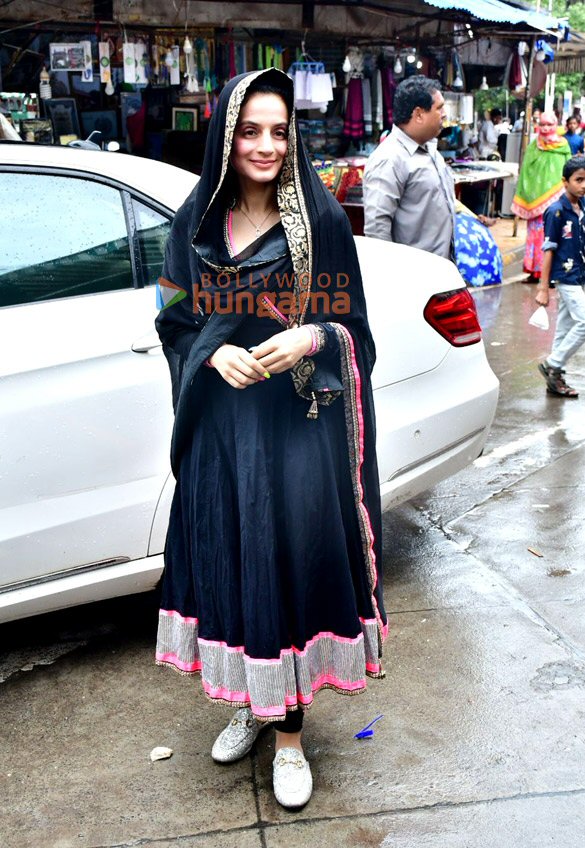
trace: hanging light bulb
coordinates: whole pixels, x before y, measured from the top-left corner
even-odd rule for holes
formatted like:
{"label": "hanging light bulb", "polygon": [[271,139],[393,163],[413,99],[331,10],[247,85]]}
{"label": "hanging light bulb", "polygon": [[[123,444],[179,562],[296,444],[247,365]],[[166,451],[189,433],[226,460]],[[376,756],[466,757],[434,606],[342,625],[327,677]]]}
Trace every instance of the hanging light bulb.
{"label": "hanging light bulb", "polygon": [[407,62],[411,64],[415,62],[416,58],[416,57],[413,51],[409,52],[406,58]]}
{"label": "hanging light bulb", "polygon": [[50,99],[52,95],[51,87],[50,82],[50,77],[47,70],[44,65],[40,73],[39,80],[40,84],[39,87],[40,99]]}
{"label": "hanging light bulb", "polygon": [[185,39],[183,45],[183,51],[186,55],[190,55],[191,54],[193,50],[193,46],[191,41],[188,36],[186,34]]}
{"label": "hanging light bulb", "polygon": [[422,68],[423,64],[424,63],[420,60],[419,59],[416,63],[416,68],[420,70]]}
{"label": "hanging light bulb", "polygon": [[343,72],[345,73],[349,73],[351,69],[351,63],[349,58],[346,54],[342,67]]}
{"label": "hanging light bulb", "polygon": [[463,88],[463,81],[459,71],[458,71],[452,85],[453,88]]}
{"label": "hanging light bulb", "polygon": [[165,56],[165,63],[167,67],[172,67],[173,65],[173,59],[172,50],[168,49]]}
{"label": "hanging light bulb", "polygon": [[105,89],[105,91],[106,95],[111,96],[115,93],[115,90],[112,82],[111,77],[110,78],[106,84]]}
{"label": "hanging light bulb", "polygon": [[482,81],[479,87],[480,90],[487,90],[489,89],[489,85],[488,85],[486,76],[482,76]]}
{"label": "hanging light bulb", "polygon": [[394,66],[394,73],[397,74],[401,74],[403,70],[399,55],[398,57],[397,55],[396,60]]}

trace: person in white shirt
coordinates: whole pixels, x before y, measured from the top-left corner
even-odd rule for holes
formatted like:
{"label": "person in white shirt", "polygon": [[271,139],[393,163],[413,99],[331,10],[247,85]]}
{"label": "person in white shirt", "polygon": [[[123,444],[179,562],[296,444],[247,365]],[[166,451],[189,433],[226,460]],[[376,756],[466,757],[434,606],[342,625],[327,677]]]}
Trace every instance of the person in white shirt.
{"label": "person in white shirt", "polygon": [[489,120],[485,120],[482,124],[479,133],[479,148],[480,158],[487,158],[490,154],[497,153],[498,149],[497,143],[500,130],[500,126],[502,121],[502,114],[500,109],[492,109],[489,114]]}
{"label": "person in white shirt", "polygon": [[455,204],[453,180],[449,170],[437,149],[435,140],[440,133],[445,116],[444,99],[438,82],[416,74],[401,82],[396,90],[393,109],[395,122],[390,134],[369,157],[364,172],[364,232],[366,236],[405,244],[452,259]]}

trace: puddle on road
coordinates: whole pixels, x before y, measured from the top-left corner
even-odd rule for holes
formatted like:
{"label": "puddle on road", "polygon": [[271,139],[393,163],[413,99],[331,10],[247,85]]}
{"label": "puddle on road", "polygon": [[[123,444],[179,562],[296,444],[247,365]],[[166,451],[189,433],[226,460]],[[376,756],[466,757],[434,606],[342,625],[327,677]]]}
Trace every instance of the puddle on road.
{"label": "puddle on road", "polygon": [[14,651],[10,651],[0,657],[0,683],[6,682],[10,677],[19,672],[30,671],[37,666],[45,666],[50,665],[63,656],[87,644],[87,640],[53,644],[42,648],[22,648]]}
{"label": "puddle on road", "polygon": [[545,665],[538,669],[536,676],[530,681],[530,685],[534,690],[542,692],[550,692],[556,690],[562,690],[580,687],[585,687],[585,669],[569,662],[553,662]]}

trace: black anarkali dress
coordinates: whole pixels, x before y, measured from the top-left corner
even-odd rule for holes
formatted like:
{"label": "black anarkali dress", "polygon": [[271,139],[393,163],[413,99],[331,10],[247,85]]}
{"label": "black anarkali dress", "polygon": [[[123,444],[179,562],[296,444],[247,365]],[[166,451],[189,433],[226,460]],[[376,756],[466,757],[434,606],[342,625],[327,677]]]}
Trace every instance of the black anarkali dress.
{"label": "black anarkali dress", "polygon": [[[371,453],[364,452],[369,416],[368,374],[361,375],[351,332],[339,323],[319,320],[323,342],[307,391],[299,393],[299,381],[286,372],[241,390],[233,389],[214,368],[205,367],[204,360],[224,341],[249,349],[284,329],[273,314],[254,309],[234,316],[240,282],[235,286],[210,286],[218,308],[211,318],[194,308],[190,317],[183,302],[165,308],[156,322],[175,378],[176,423],[173,444],[173,464],[177,481],[167,541],[156,661],[187,673],[201,673],[204,689],[210,699],[251,708],[258,720],[283,720],[288,709],[307,708],[321,687],[352,695],[365,689],[366,676],[382,676],[380,654],[386,623],[379,582],[379,504],[371,484]],[[172,236],[162,281],[171,299],[195,272],[238,268],[256,294],[255,284],[277,270],[290,273],[279,276],[278,298],[294,295],[294,270],[285,218],[239,256],[230,255],[229,244],[205,234],[226,230],[219,225],[226,208],[197,221],[197,197],[192,197],[178,214],[174,227],[175,244],[182,244],[186,233],[196,234],[186,264],[174,255]],[[318,417],[307,417],[310,397],[319,398]],[[363,485],[370,493],[369,508]]]}

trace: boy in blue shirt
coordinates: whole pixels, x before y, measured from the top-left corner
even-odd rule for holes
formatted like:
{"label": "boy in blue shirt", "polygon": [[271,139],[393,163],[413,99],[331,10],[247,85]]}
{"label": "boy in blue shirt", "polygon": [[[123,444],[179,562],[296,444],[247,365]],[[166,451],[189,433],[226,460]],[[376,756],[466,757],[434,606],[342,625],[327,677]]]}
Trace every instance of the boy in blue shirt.
{"label": "boy in blue shirt", "polygon": [[549,302],[549,284],[556,286],[558,293],[558,317],[552,351],[545,361],[537,366],[547,382],[547,391],[552,394],[568,398],[578,398],[578,392],[566,383],[564,377],[564,364],[585,343],[585,156],[574,156],[565,163],[563,170],[564,195],[544,212],[544,228],[545,238],[543,246],[544,256],[540,280],[537,288],[536,303],[546,307]]}
{"label": "boy in blue shirt", "polygon": [[566,120],[566,129],[565,138],[569,144],[572,155],[584,154],[584,138],[578,133],[579,125],[579,121],[574,115]]}

